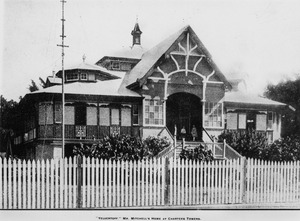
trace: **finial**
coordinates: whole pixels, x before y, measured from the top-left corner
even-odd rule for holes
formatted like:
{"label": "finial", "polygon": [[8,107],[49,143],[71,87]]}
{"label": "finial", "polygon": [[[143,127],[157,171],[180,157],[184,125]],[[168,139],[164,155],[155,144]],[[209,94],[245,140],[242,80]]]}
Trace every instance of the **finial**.
{"label": "finial", "polygon": [[136,23],[138,23],[138,15],[136,15]]}
{"label": "finial", "polygon": [[86,59],[85,53],[82,58],[83,60],[84,63]]}

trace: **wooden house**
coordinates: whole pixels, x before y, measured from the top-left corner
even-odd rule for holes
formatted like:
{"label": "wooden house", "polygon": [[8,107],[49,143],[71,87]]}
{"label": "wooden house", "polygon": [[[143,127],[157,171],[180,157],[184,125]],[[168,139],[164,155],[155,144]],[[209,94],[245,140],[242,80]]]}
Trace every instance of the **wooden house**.
{"label": "wooden house", "polygon": [[[181,140],[181,129],[185,127],[187,140],[192,139],[192,128],[196,127],[197,135],[196,140],[208,141],[211,135],[218,136],[223,130],[241,130],[252,129],[266,133],[269,138],[270,142],[280,137],[281,125],[281,109],[288,105],[242,92],[238,88],[242,81],[234,79],[227,79],[214,62],[210,54],[191,27],[187,26],[181,29],[149,50],[144,50],[141,45],[141,31],[137,23],[132,31],[133,41],[132,47],[116,55],[103,57],[94,65],[84,62],[65,70],[65,140],[66,144],[65,148],[66,156],[71,156],[74,145],[82,143],[90,144],[105,136],[113,133],[126,134],[143,137],[162,135],[175,136]],[[52,158],[60,157],[62,152],[62,130],[61,121],[62,115],[61,70],[47,80],[48,87],[28,94],[22,100],[24,115],[20,129],[16,134],[14,146],[28,158]]]}

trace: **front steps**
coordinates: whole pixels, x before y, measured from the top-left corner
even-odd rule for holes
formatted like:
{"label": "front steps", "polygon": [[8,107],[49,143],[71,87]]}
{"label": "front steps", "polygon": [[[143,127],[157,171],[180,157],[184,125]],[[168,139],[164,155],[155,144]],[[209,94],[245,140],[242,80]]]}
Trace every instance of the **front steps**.
{"label": "front steps", "polygon": [[[185,148],[187,148],[189,150],[194,149],[199,146],[201,145],[208,149],[212,149],[214,148],[210,148],[205,142],[193,141],[186,141],[184,144]],[[219,148],[217,143],[215,146],[214,156],[215,160],[223,160],[225,159],[222,154],[220,146]],[[182,151],[183,144],[182,141],[177,141],[176,144],[176,158],[180,158],[180,154]]]}

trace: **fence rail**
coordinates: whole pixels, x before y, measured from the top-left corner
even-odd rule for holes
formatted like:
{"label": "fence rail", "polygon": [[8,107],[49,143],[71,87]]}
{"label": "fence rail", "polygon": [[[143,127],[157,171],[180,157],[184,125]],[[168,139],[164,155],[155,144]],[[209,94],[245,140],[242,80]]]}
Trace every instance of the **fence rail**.
{"label": "fence rail", "polygon": [[106,208],[156,206],[226,204],[255,203],[282,202],[300,202],[300,162],[277,162],[263,161],[245,158],[234,160],[205,162],[164,158],[139,161],[118,161],[89,158],[74,157],[57,160],[28,161],[22,160],[0,159],[0,209],[57,209],[80,208]]}

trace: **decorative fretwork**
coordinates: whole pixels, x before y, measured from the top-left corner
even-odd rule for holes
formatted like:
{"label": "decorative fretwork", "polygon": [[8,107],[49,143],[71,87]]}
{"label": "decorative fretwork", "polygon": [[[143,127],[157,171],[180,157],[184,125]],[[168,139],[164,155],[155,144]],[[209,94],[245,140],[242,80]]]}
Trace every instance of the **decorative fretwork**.
{"label": "decorative fretwork", "polygon": [[[203,98],[202,102],[206,100],[205,91],[206,93],[206,88],[208,83],[218,84],[222,84],[222,82],[214,81],[210,81],[209,79],[216,73],[214,69],[210,74],[206,76],[197,71],[197,68],[199,64],[203,61],[203,58],[210,59],[205,55],[203,54],[193,53],[195,49],[197,49],[198,45],[192,46],[190,43],[190,36],[188,32],[187,34],[186,43],[186,47],[182,46],[182,45],[179,41],[178,46],[178,50],[170,52],[170,56],[176,67],[176,70],[173,71],[169,73],[164,72],[158,65],[157,70],[163,75],[162,79],[161,77],[150,77],[149,79],[153,80],[153,81],[157,82],[160,80],[164,80],[165,82],[164,99],[167,99],[167,92],[168,84],[170,80],[172,75],[177,73],[184,72],[186,77],[189,73],[195,74],[200,77],[201,77],[203,85]],[[192,69],[189,69],[188,64],[189,64],[189,60],[191,56],[196,57],[198,57],[198,59],[195,63]],[[185,63],[184,67],[180,67],[179,63],[177,59],[180,59],[180,55],[182,57],[183,55]]]}

